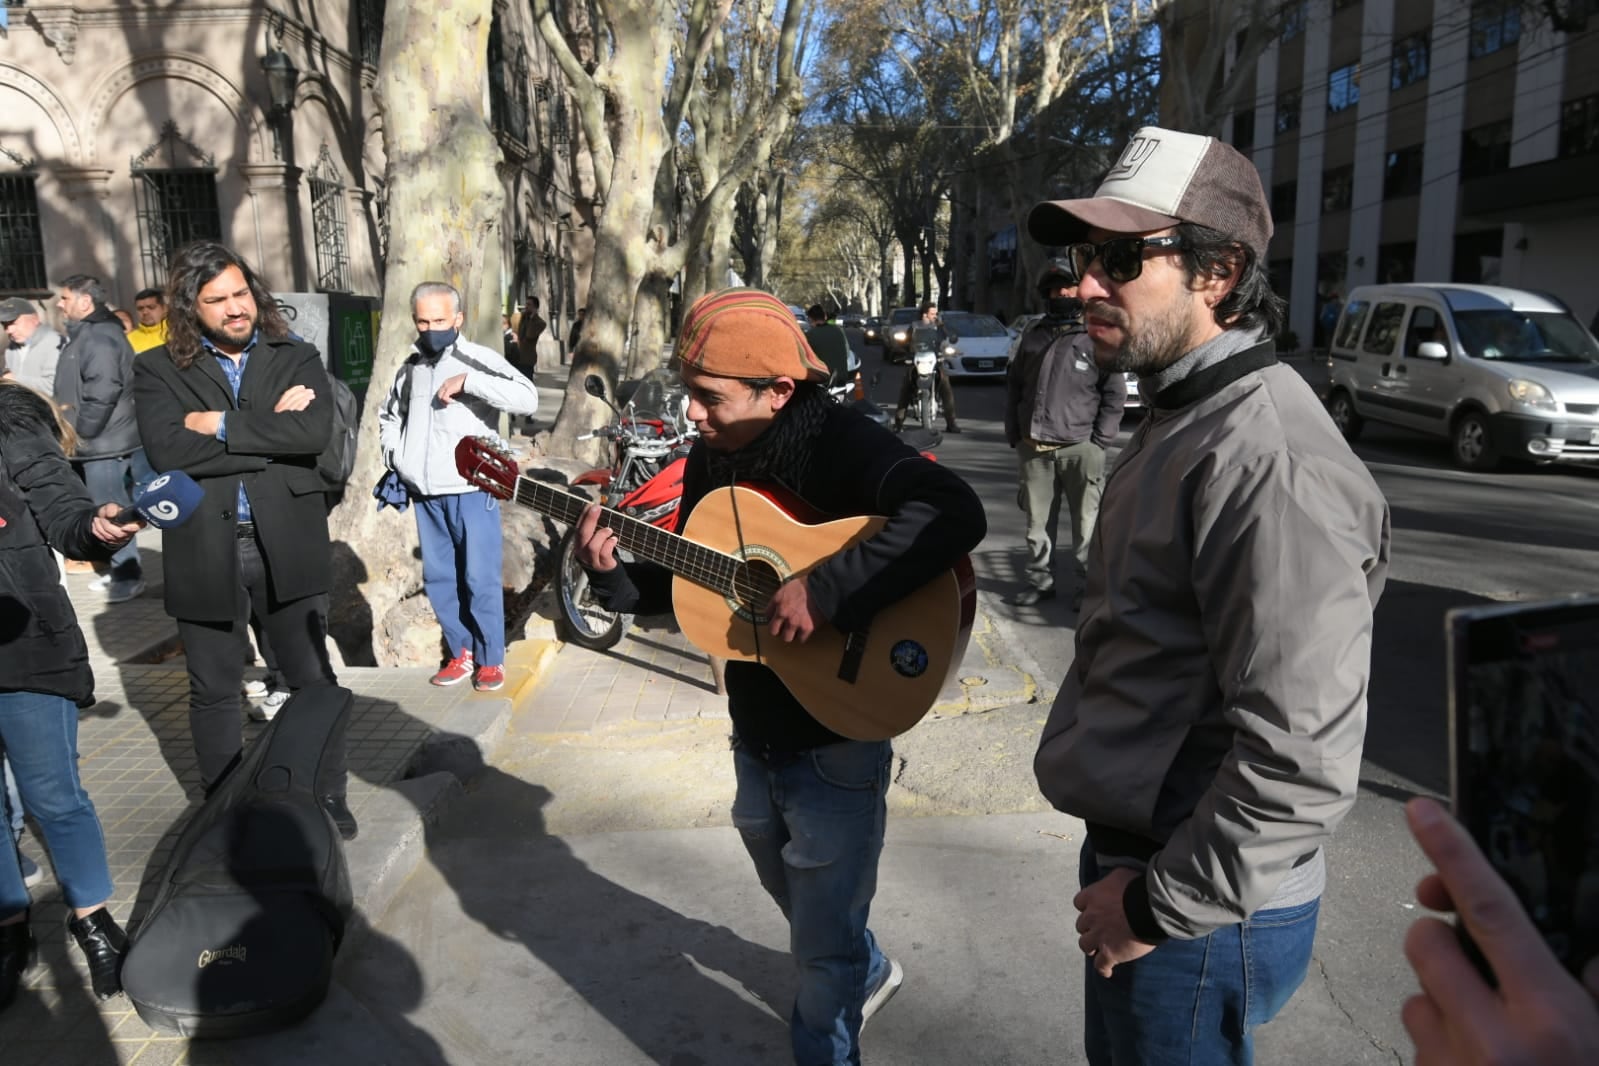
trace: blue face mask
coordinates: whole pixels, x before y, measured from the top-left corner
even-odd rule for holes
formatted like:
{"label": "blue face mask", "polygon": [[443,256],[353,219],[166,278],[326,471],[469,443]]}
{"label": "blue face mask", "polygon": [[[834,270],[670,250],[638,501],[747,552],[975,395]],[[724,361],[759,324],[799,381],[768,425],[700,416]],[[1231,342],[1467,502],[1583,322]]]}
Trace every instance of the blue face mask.
{"label": "blue face mask", "polygon": [[427,353],[435,355],[441,354],[454,344],[458,337],[458,330],[452,328],[445,330],[424,330],[419,332],[418,339],[418,347]]}

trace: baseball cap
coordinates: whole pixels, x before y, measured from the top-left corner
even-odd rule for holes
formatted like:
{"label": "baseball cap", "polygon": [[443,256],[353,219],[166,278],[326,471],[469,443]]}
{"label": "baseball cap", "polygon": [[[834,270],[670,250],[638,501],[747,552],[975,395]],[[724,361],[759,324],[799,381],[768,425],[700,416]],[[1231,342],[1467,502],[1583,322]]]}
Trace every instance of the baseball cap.
{"label": "baseball cap", "polygon": [[1212,137],[1149,126],[1139,129],[1091,198],[1039,202],[1029,214],[1028,231],[1034,239],[1045,245],[1060,246],[1081,241],[1090,226],[1120,233],[1140,233],[1172,227],[1182,222],[1200,225],[1234,238],[1263,259],[1273,230],[1269,206],[1255,165],[1235,148]]}
{"label": "baseball cap", "polygon": [[798,380],[824,381],[831,372],[813,352],[788,306],[767,292],[748,288],[731,288],[700,296],[685,314],[677,342],[677,357],[682,364],[715,376],[749,379],[785,376]]}
{"label": "baseball cap", "polygon": [[37,308],[29,302],[20,298],[13,297],[0,301],[0,324],[7,324],[26,314],[38,314]]}

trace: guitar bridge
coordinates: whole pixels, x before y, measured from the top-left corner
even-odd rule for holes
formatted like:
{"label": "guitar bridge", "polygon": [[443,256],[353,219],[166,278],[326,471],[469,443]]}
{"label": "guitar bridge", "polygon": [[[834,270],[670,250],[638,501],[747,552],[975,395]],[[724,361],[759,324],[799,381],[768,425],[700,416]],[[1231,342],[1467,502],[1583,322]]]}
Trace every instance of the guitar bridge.
{"label": "guitar bridge", "polygon": [[865,632],[856,631],[846,634],[845,639],[844,652],[836,676],[840,680],[853,685],[857,680],[864,657],[867,637]]}

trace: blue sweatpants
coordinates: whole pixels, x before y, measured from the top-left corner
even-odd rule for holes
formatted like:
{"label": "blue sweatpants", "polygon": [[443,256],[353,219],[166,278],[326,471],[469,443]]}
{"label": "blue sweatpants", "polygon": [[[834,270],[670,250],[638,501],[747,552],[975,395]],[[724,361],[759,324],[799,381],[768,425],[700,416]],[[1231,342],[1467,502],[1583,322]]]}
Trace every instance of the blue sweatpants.
{"label": "blue sweatpants", "polygon": [[424,589],[440,624],[451,657],[459,655],[462,649],[470,650],[477,665],[504,665],[505,635],[502,583],[502,537],[499,499],[477,490],[461,494],[414,498],[422,553]]}

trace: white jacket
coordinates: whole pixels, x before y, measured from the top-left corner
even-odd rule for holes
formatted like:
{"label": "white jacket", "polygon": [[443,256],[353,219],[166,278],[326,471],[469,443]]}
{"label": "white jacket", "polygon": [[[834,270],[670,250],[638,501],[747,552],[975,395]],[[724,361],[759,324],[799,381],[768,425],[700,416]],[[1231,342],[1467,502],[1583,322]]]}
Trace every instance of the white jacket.
{"label": "white jacket", "polygon": [[[497,435],[498,412],[528,416],[537,409],[537,391],[533,383],[492,349],[464,340],[459,340],[436,359],[422,355],[415,347],[399,371],[379,416],[380,441],[386,467],[397,472],[413,494],[423,496],[462,494],[475,490],[456,470],[455,447],[464,436]],[[465,373],[465,387],[447,404],[438,399],[437,392],[449,378]]]}

